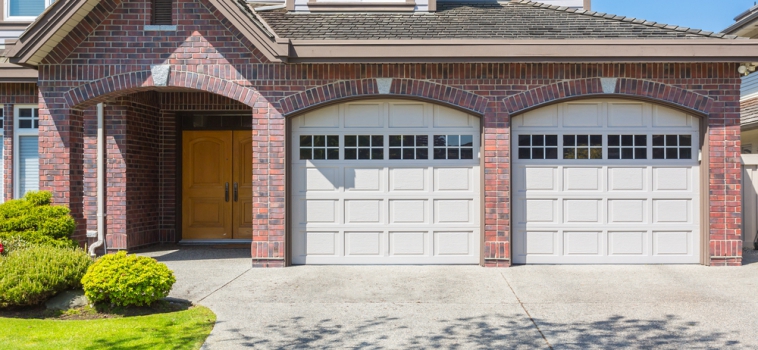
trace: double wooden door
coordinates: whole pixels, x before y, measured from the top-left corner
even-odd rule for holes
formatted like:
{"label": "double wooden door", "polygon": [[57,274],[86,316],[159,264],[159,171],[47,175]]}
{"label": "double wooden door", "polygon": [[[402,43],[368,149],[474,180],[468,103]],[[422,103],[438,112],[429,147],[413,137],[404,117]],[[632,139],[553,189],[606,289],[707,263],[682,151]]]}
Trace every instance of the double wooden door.
{"label": "double wooden door", "polygon": [[251,239],[253,222],[252,193],[253,168],[252,163],[252,133],[248,130],[241,131],[183,131],[182,178],[182,238],[187,240]]}

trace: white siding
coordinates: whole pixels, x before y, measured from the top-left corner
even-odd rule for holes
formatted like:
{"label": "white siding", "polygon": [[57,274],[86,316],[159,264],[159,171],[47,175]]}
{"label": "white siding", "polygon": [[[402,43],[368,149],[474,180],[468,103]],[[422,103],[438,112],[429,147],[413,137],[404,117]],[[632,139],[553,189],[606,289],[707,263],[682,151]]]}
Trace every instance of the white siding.
{"label": "white siding", "polygon": [[757,72],[742,78],[741,95],[744,100],[747,96],[753,97],[758,97],[758,72]]}
{"label": "white siding", "polygon": [[21,136],[19,139],[19,197],[23,197],[24,194],[29,191],[35,191],[39,189],[39,164],[38,141],[38,136]]}

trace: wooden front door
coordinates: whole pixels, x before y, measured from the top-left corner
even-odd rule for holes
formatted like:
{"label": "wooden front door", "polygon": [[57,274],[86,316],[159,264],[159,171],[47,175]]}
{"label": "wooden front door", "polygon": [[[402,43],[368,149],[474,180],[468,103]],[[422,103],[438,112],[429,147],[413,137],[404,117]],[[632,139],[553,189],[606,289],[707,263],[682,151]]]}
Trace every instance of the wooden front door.
{"label": "wooden front door", "polygon": [[209,239],[252,239],[252,135],[250,131],[183,131],[182,212],[182,235],[184,240]]}

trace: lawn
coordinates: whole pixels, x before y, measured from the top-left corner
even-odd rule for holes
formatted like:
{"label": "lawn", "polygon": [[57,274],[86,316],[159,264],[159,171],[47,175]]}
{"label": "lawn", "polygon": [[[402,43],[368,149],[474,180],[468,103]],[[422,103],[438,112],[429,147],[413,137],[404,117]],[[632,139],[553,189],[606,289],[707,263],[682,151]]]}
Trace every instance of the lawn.
{"label": "lawn", "polygon": [[199,306],[182,311],[141,316],[85,320],[30,319],[0,318],[0,348],[5,349],[163,349],[199,349],[212,330],[216,317],[209,309]]}

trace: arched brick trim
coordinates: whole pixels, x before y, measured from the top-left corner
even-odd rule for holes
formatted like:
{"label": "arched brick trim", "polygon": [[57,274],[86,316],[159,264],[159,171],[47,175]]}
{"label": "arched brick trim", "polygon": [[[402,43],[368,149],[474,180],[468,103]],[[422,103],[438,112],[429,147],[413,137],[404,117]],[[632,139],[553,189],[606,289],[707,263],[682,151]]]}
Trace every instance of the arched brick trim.
{"label": "arched brick trim", "polygon": [[406,98],[421,98],[460,109],[466,110],[478,115],[483,115],[488,102],[486,98],[461,89],[428,81],[409,79],[393,79],[388,92],[381,93],[376,79],[362,79],[337,82],[309,89],[299,93],[283,98],[279,102],[284,115],[293,115],[323,105],[346,99],[361,97]]}
{"label": "arched brick trim", "polygon": [[714,102],[712,98],[674,86],[646,80],[625,78],[608,78],[608,82],[615,83],[612,92],[607,85],[604,90],[602,78],[585,79],[566,81],[545,85],[508,97],[503,100],[506,109],[510,115],[516,114],[545,105],[568,99],[592,97],[619,97],[640,98],[685,109],[700,115],[708,115]]}
{"label": "arched brick trim", "polygon": [[[71,90],[64,95],[67,105],[79,109],[117,97],[140,91],[151,90],[165,86],[155,86],[151,71],[144,70],[106,77],[78,87]],[[253,107],[260,94],[252,88],[240,85],[233,82],[208,75],[181,71],[177,72],[171,71],[165,87],[182,88],[205,91],[227,97]]]}

